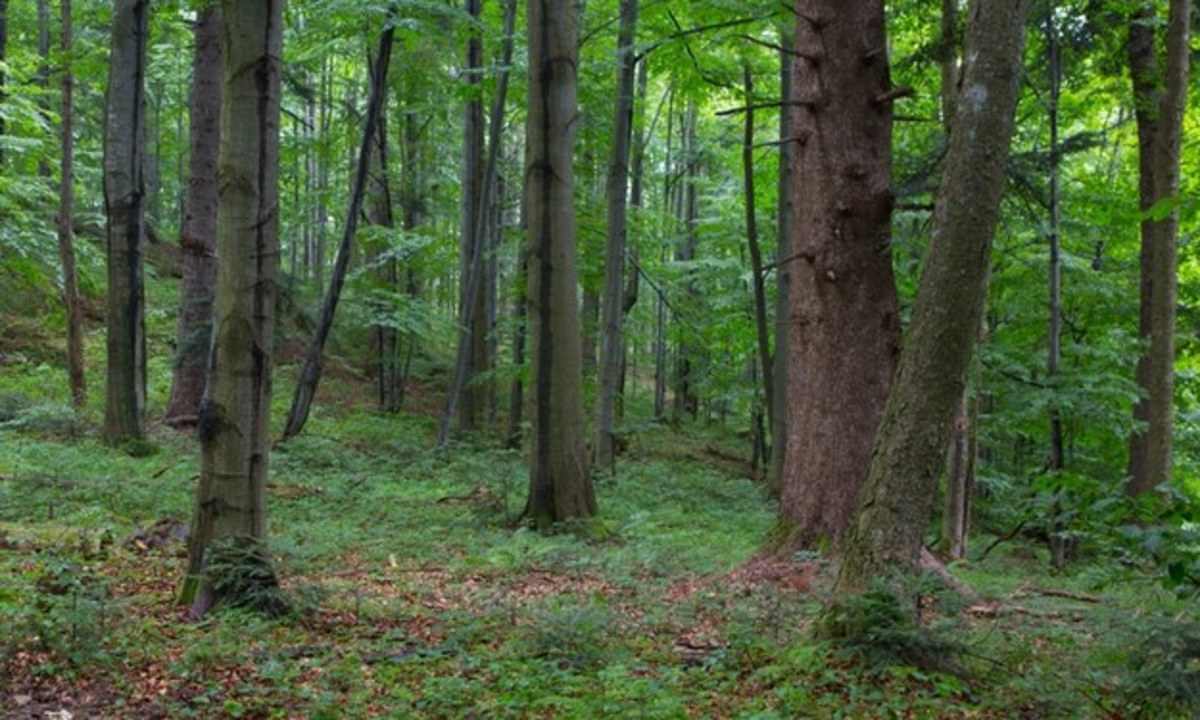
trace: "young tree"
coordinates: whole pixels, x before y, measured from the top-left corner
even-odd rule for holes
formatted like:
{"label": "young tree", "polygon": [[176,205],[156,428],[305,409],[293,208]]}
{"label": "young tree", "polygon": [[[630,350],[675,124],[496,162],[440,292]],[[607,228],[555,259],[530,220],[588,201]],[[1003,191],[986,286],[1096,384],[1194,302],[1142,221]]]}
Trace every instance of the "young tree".
{"label": "young tree", "polygon": [[599,386],[597,402],[596,466],[611,469],[615,458],[615,440],[614,431],[618,389],[620,384],[623,352],[622,326],[625,312],[623,276],[626,258],[626,217],[634,103],[634,88],[636,57],[634,52],[638,7],[638,0],[621,0],[617,47],[618,62],[612,150],[607,180],[607,231],[605,277],[602,312],[601,357],[599,367]]}
{"label": "young tree", "polygon": [[190,100],[189,176],[185,214],[180,234],[183,276],[171,392],[166,418],[169,424],[194,424],[204,387],[211,338],[213,291],[216,272],[215,244],[218,196],[217,169],[220,136],[219,121],[221,102],[221,63],[218,8],[211,5],[199,11],[194,27],[193,77]]}
{"label": "young tree", "polygon": [[869,473],[856,519],[846,538],[844,561],[836,584],[843,593],[861,592],[872,579],[888,579],[916,571],[946,452],[983,311],[990,263],[990,244],[998,219],[1020,77],[1025,23],[1025,0],[972,0],[966,43],[966,62],[946,164],[934,214],[931,244],[923,265],[911,327],[871,457]]}
{"label": "young tree", "polygon": [[525,200],[529,215],[530,261],[529,286],[533,380],[533,444],[530,490],[525,514],[540,528],[547,529],[557,522],[597,515],[598,507],[585,456],[583,434],[582,352],[577,299],[573,156],[578,118],[577,89],[579,6],[575,0],[527,0],[529,71],[526,136]]}
{"label": "young tree", "polygon": [[109,442],[139,436],[143,433],[146,390],[146,354],[142,249],[144,231],[143,204],[144,197],[143,164],[145,133],[145,97],[144,88],[149,0],[114,0],[112,20],[112,35],[104,145],[104,191],[107,222],[107,375],[104,435]]}
{"label": "young tree", "polygon": [[202,459],[195,514],[191,530],[187,568],[180,601],[192,605],[194,614],[203,614],[216,599],[205,576],[211,545],[222,538],[252,546],[266,536],[266,496],[275,297],[279,258],[279,225],[278,182],[280,91],[282,51],[283,0],[248,1],[222,0],[220,7],[222,78],[219,211],[217,229],[218,272],[214,308],[214,344],[206,391],[201,404],[198,424]]}
{"label": "young tree", "polygon": [[797,2],[795,64],[791,97],[795,196],[791,254],[779,261],[788,281],[787,346],[789,370],[783,483],[776,543],[783,549],[825,541],[838,544],[852,518],[869,462],[871,445],[889,389],[899,346],[899,321],[889,242],[892,202],[891,152],[892,100],[900,94],[890,83],[883,0]]}
{"label": "young tree", "polygon": [[73,236],[74,192],[74,78],[72,69],[71,54],[73,41],[72,6],[71,0],[61,0],[61,49],[63,57],[61,84],[61,172],[57,226],[58,248],[63,280],[62,298],[67,318],[67,361],[69,382],[73,406],[78,409],[83,407],[86,400],[86,380],[84,372],[83,321],[83,308],[78,286],[78,275]]}
{"label": "young tree", "polygon": [[482,399],[479,387],[472,387],[472,381],[478,373],[486,371],[486,336],[483,282],[469,282],[470,275],[477,272],[476,257],[482,255],[477,249],[477,243],[483,242],[481,205],[485,184],[483,177],[484,115],[482,96],[482,42],[479,25],[482,11],[482,0],[465,0],[466,11],[472,20],[467,47],[466,79],[468,94],[463,113],[463,156],[460,205],[460,288],[459,301],[460,343],[466,343],[469,351],[464,355],[466,383],[458,392],[458,429],[465,432],[475,430]]}

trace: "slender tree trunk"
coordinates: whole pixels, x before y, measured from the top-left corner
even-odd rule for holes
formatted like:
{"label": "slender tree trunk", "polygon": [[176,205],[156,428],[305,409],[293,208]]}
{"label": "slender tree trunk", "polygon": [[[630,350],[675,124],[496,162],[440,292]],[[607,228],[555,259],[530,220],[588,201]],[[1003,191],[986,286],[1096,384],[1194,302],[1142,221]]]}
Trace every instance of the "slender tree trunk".
{"label": "slender tree trunk", "polygon": [[[74,79],[70,52],[73,44],[72,0],[61,0],[61,48],[62,52],[61,103],[61,170],[59,204],[57,223],[58,246],[63,278],[63,300],[67,321],[67,361],[69,382],[73,407],[80,410],[86,402],[86,382],[84,368],[83,308],[78,286],[78,276],[73,237],[74,191]],[[0,60],[4,59],[0,50]]]}
{"label": "slender tree trunk", "polygon": [[[772,364],[763,261],[758,234],[754,195],[755,191],[753,158],[754,144],[753,78],[749,62],[743,64],[743,85],[747,108],[745,113],[742,155],[747,240],[751,263],[758,348],[758,363],[763,381],[766,416],[769,422],[773,422],[774,415],[772,408],[774,397]],[[765,434],[762,434],[763,455],[766,460]]]}
{"label": "slender tree trunk", "polygon": [[307,420],[323,368],[323,348],[330,332],[348,268],[358,221],[366,186],[366,181],[370,163],[370,150],[382,109],[394,35],[394,26],[388,24],[381,35],[376,69],[372,75],[374,81],[370,90],[367,119],[364,126],[357,167],[344,226],[343,233],[328,290],[314,334],[309,346],[282,436],[286,440],[299,434]]}
{"label": "slender tree trunk", "polygon": [[871,445],[887,396],[900,346],[899,319],[889,243],[892,204],[891,149],[892,113],[883,0],[858,0],[849,3],[829,0],[797,4],[797,59],[792,92],[794,133],[797,137],[793,159],[796,188],[792,254],[781,262],[790,282],[788,301],[788,414],[779,526],[771,541],[780,550],[829,542],[837,546],[853,517],[870,459]]}
{"label": "slender tree trunk", "polygon": [[[394,226],[388,164],[387,91],[385,86],[379,117],[371,143],[368,179],[366,220],[369,224],[389,229]],[[384,321],[373,324],[371,333],[373,350],[376,357],[376,374],[379,410],[393,413],[399,410],[399,382],[398,333],[391,323]],[[382,257],[381,249],[373,248],[371,264],[376,267],[375,274],[379,281],[393,293],[399,287],[399,273],[398,262],[394,256]],[[373,312],[386,316],[389,308],[386,300],[373,301]],[[376,64],[372,59],[372,72]]]}
{"label": "slender tree trunk", "polygon": [[[655,364],[654,415],[656,419],[663,419],[666,415],[667,362],[666,322],[667,318],[666,302],[661,292],[656,292],[654,350]],[[667,89],[667,115],[665,165],[666,169],[662,199],[663,203],[662,216],[669,225],[667,235],[673,237],[678,223],[673,204],[673,177],[676,173],[677,159],[673,151],[675,93],[673,86]]]}
{"label": "slender tree trunk", "polygon": [[943,125],[948,137],[953,125],[954,113],[957,102],[959,74],[958,31],[958,7],[960,0],[942,0],[941,5],[940,67],[941,77],[941,84],[940,88]]}
{"label": "slender tree trunk", "polygon": [[623,353],[624,288],[623,275],[626,261],[627,229],[626,217],[634,103],[635,57],[634,48],[638,7],[638,0],[621,0],[617,50],[618,60],[616,101],[612,153],[607,181],[607,236],[605,284],[603,302],[601,353],[597,409],[596,466],[603,468],[615,468],[615,416]]}
{"label": "slender tree trunk", "polygon": [[[683,138],[683,157],[685,164],[684,180],[681,195],[681,216],[685,229],[684,242],[676,248],[675,260],[684,265],[684,272],[687,277],[683,284],[684,306],[693,308],[696,292],[694,280],[690,276],[693,270],[688,266],[695,260],[698,244],[698,230],[699,214],[698,191],[699,161],[696,140],[697,106],[694,100],[689,100],[682,128]],[[675,369],[674,418],[681,421],[686,414],[696,419],[699,409],[699,402],[695,389],[695,359],[696,349],[686,329],[677,345]],[[679,322],[683,322],[684,318],[675,318]]]}
{"label": "slender tree trunk", "polygon": [[193,82],[190,101],[190,137],[188,195],[180,242],[183,258],[180,309],[177,332],[176,355],[170,399],[166,415],[168,424],[182,425],[194,423],[203,394],[211,341],[213,296],[216,272],[215,244],[218,196],[217,168],[220,139],[219,125],[221,102],[220,20],[216,6],[209,6],[198,13],[194,29]]}
{"label": "slender tree trunk", "polygon": [[460,230],[459,319],[461,327],[460,342],[468,345],[465,361],[466,382],[458,392],[460,396],[451,401],[457,405],[457,429],[468,433],[476,428],[478,391],[472,384],[475,375],[487,369],[476,364],[481,360],[481,346],[485,339],[482,335],[482,283],[476,281],[473,291],[469,279],[476,268],[473,264],[477,255],[475,243],[483,238],[478,227],[483,191],[484,112],[482,98],[482,43],[478,24],[482,10],[482,0],[465,0],[465,9],[473,24],[467,44],[466,71],[467,98],[464,109],[463,134],[463,156],[460,203],[461,216]]}
{"label": "slender tree trunk", "polygon": [[910,332],[877,437],[857,517],[847,536],[844,560],[835,589],[841,593],[862,592],[873,579],[891,581],[916,572],[953,423],[982,316],[987,287],[991,238],[997,225],[1020,80],[1025,21],[1025,0],[972,0],[966,42],[964,78],[934,217],[931,243],[924,262]]}
{"label": "slender tree trunk", "polygon": [[149,4],[148,0],[115,0],[112,20],[113,40],[109,71],[104,160],[104,191],[107,222],[107,374],[104,436],[110,442],[142,436],[146,393],[146,355],[142,250],[144,231],[143,205],[144,199],[143,172],[145,132],[145,103],[144,82]]}
{"label": "slender tree trunk", "polygon": [[[0,0],[0,68],[4,66],[7,61],[8,14],[8,0]],[[0,69],[0,104],[6,99],[7,78],[5,73]],[[6,123],[4,118],[0,116],[0,136],[6,134]],[[2,149],[0,149],[0,167],[2,167],[4,160]]]}
{"label": "slender tree trunk", "polygon": [[577,125],[578,5],[572,0],[527,0],[529,71],[527,130],[526,201],[530,216],[530,311],[533,358],[534,435],[527,517],[543,530],[570,519],[594,517],[599,511],[585,456],[582,387],[582,359],[577,302],[573,158]]}
{"label": "slender tree trunk", "polygon": [[223,74],[220,125],[226,129],[220,143],[221,178],[217,235],[218,273],[214,306],[214,337],[212,358],[198,425],[202,459],[195,514],[189,539],[188,565],[179,601],[201,616],[217,599],[204,575],[212,543],[225,539],[251,544],[266,537],[266,481],[268,468],[271,377],[276,283],[279,263],[279,197],[278,186],[280,86],[282,55],[283,1],[273,0],[252,3],[224,0],[220,4]]}
{"label": "slender tree trunk", "polygon": [[[489,151],[482,179],[482,192],[477,205],[478,214],[472,224],[476,237],[470,242],[471,256],[467,260],[461,280],[463,284],[460,300],[482,297],[479,289],[483,286],[486,214],[496,184],[509,73],[507,69],[511,62],[513,28],[515,21],[515,0],[509,0],[505,20],[505,36],[502,53],[503,68],[490,116]],[[460,303],[462,308],[460,338],[454,373],[446,404],[439,422],[437,447],[443,447],[449,439],[450,421],[455,414],[456,404],[469,401],[468,385],[471,377],[478,340],[486,341],[486,333],[481,339],[470,332],[479,317],[486,312],[486,304],[482,307],[476,302]],[[464,417],[460,411],[460,429],[469,429],[461,425]]]}
{"label": "slender tree trunk", "polygon": [[[1136,368],[1136,381],[1143,394],[1135,403],[1133,411],[1134,420],[1144,425],[1149,419],[1148,395],[1150,362],[1149,348],[1151,335],[1151,311],[1154,257],[1154,225],[1148,214],[1156,199],[1154,183],[1156,136],[1158,132],[1158,114],[1162,96],[1154,31],[1155,3],[1145,1],[1130,17],[1127,48],[1133,92],[1138,141],[1139,185],[1139,208],[1144,215],[1140,223],[1140,286],[1138,335],[1143,345]],[[1139,494],[1152,488],[1147,471],[1147,437],[1145,427],[1134,429],[1130,439],[1127,491],[1131,494]]]}
{"label": "slender tree trunk", "polygon": [[[787,436],[787,395],[789,383],[788,319],[790,274],[781,267],[776,267],[775,353],[772,366],[773,382],[771,457],[767,475],[767,489],[772,497],[779,498],[782,492],[784,473],[785,447]],[[797,141],[792,125],[792,109],[785,105],[780,109],[779,124],[780,155],[777,188],[777,224],[776,263],[782,263],[792,255],[793,219],[795,210],[794,155]],[[792,72],[795,59],[789,51],[795,44],[794,28],[785,22],[781,27],[780,76],[781,98],[792,98]]]}

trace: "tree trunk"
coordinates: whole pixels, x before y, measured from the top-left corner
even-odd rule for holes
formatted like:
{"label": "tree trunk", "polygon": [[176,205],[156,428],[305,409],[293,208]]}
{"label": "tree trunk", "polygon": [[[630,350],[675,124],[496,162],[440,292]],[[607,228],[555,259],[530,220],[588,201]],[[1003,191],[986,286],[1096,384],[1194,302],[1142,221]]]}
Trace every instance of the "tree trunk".
{"label": "tree trunk", "polygon": [[[772,367],[773,377],[773,391],[771,433],[772,452],[767,473],[767,489],[772,498],[779,498],[782,492],[787,431],[787,395],[789,384],[789,363],[788,340],[789,274],[781,266],[777,266],[775,272],[777,286],[775,322],[775,352]],[[777,225],[776,262],[781,264],[792,255],[793,218],[795,210],[794,155],[797,141],[794,136],[791,108],[785,105],[780,108],[779,125],[780,154],[777,187]],[[794,58],[790,51],[795,45],[795,29],[786,22],[781,25],[780,76],[781,98],[792,98],[792,81]]]}
{"label": "tree trunk", "polygon": [[212,308],[216,266],[215,244],[218,196],[217,168],[220,138],[219,123],[221,92],[220,20],[215,6],[209,6],[198,13],[194,29],[193,81],[190,102],[190,140],[188,194],[180,241],[183,259],[180,308],[177,332],[176,355],[170,399],[166,415],[168,424],[194,424],[204,389],[212,330]]}
{"label": "tree trunk", "polygon": [[[0,0],[0,68],[4,68],[7,59],[8,15],[8,0]],[[7,75],[0,69],[0,104],[6,99]],[[0,136],[6,134],[6,123],[3,117],[0,117]],[[2,149],[0,149],[0,168],[3,164],[4,158]]]}
{"label": "tree trunk", "polygon": [[[1140,225],[1140,286],[1138,335],[1143,347],[1136,367],[1136,382],[1143,394],[1134,404],[1133,415],[1136,422],[1146,424],[1149,418],[1148,398],[1150,355],[1146,351],[1150,345],[1152,317],[1151,313],[1154,255],[1154,225],[1148,214],[1156,199],[1154,183],[1156,136],[1158,132],[1158,113],[1162,96],[1154,31],[1155,3],[1145,2],[1130,17],[1127,47],[1134,100],[1138,142],[1139,184],[1139,208],[1143,215]],[[1147,472],[1147,437],[1145,427],[1132,431],[1130,439],[1127,491],[1134,496],[1152,489]]]}
{"label": "tree trunk", "polygon": [[873,579],[900,580],[916,572],[943,462],[979,328],[986,295],[991,239],[997,224],[1020,79],[1025,20],[1025,0],[974,0],[971,5],[964,57],[968,58],[933,220],[932,240],[923,265],[910,332],[876,440],[857,517],[847,536],[844,561],[835,588],[840,593],[862,592]]}
{"label": "tree trunk", "polygon": [[533,363],[534,436],[527,515],[539,529],[548,530],[556,523],[597,515],[598,507],[585,456],[583,435],[582,358],[577,300],[573,156],[577,126],[578,6],[573,0],[531,0],[527,1],[529,69],[530,73],[527,107],[526,203],[530,214],[530,310]]}
{"label": "tree trunk", "polygon": [[[753,79],[749,62],[743,64],[743,83],[746,105],[742,151],[744,196],[747,240],[751,263],[757,336],[759,369],[763,380],[766,416],[769,423],[774,423],[773,404],[773,374],[766,300],[765,280],[757,227],[754,193],[754,167],[753,163],[754,143]],[[759,434],[763,445],[763,456],[766,461],[765,434]]]}
{"label": "tree trunk", "polygon": [[[685,227],[684,242],[676,248],[675,260],[683,265],[685,278],[683,285],[684,307],[694,307],[696,291],[690,263],[695,260],[698,244],[699,203],[698,194],[699,154],[696,145],[697,107],[693,98],[689,100],[682,127],[683,143],[682,155],[685,165],[683,185],[680,195],[680,216]],[[680,337],[676,350],[674,400],[674,418],[681,421],[686,414],[696,419],[699,408],[699,402],[695,388],[695,345],[689,335],[691,329],[685,328]],[[682,323],[686,318],[676,317],[676,321]]]}
{"label": "tree trunk", "polygon": [[941,77],[940,89],[943,126],[948,138],[952,128],[959,87],[958,18],[958,7],[960,0],[942,0],[941,5],[940,67]]}
{"label": "tree trunk", "polygon": [[871,444],[885,403],[899,349],[899,321],[889,242],[892,203],[891,152],[892,115],[883,0],[860,0],[850,3],[829,1],[797,4],[797,58],[792,93],[796,196],[792,255],[782,260],[789,284],[787,432],[779,525],[774,540],[782,550],[827,542],[838,545],[853,516],[869,463]]}
{"label": "tree trunk", "polygon": [[294,437],[300,433],[307,420],[323,368],[323,348],[330,332],[347,272],[363,198],[370,164],[371,146],[382,110],[395,27],[389,23],[381,34],[378,56],[368,103],[368,112],[361,141],[357,166],[340,244],[328,290],[314,334],[307,351],[305,363],[301,372],[282,436],[284,440]]}
{"label": "tree trunk", "polygon": [[221,174],[217,236],[218,272],[214,305],[214,339],[208,379],[198,425],[202,460],[195,515],[190,534],[188,564],[179,602],[192,605],[194,614],[202,615],[215,599],[205,575],[209,550],[215,541],[226,539],[252,542],[266,537],[266,481],[268,468],[271,377],[276,283],[279,263],[279,206],[278,183],[280,91],[283,18],[283,0],[250,3],[222,0],[219,11],[223,75],[220,125],[225,129],[219,151]]}
{"label": "tree trunk", "polygon": [[482,331],[482,283],[471,284],[469,279],[475,270],[476,245],[483,237],[478,224],[481,220],[484,125],[481,76],[482,72],[482,43],[478,28],[473,25],[479,21],[482,9],[482,0],[465,0],[465,9],[473,24],[468,41],[465,74],[467,97],[464,110],[463,139],[463,158],[460,203],[460,255],[459,304],[460,342],[468,345],[465,370],[466,379],[453,402],[457,404],[457,429],[463,433],[476,429],[479,393],[472,380],[487,367],[479,365],[485,337]]}
{"label": "tree trunk", "polygon": [[[86,400],[86,382],[84,368],[83,308],[78,286],[78,274],[73,238],[74,188],[74,79],[70,56],[73,41],[72,0],[61,0],[61,49],[63,53],[61,87],[61,168],[59,207],[57,222],[58,247],[63,277],[63,300],[67,321],[67,365],[72,404],[77,410],[82,409]],[[4,59],[0,50],[0,60]]]}
{"label": "tree trunk", "polygon": [[116,0],[113,7],[112,26],[113,37],[109,73],[104,151],[104,191],[107,222],[107,374],[104,437],[111,442],[142,436],[146,393],[146,354],[142,252],[144,230],[143,205],[144,198],[143,173],[145,106],[144,81],[149,0]]}
{"label": "tree trunk", "polygon": [[615,454],[615,416],[623,353],[624,287],[623,275],[626,259],[626,217],[634,103],[635,57],[634,48],[638,7],[638,0],[621,0],[617,52],[618,59],[615,112],[612,152],[607,181],[607,237],[600,368],[597,406],[596,465],[601,468],[614,468]]}

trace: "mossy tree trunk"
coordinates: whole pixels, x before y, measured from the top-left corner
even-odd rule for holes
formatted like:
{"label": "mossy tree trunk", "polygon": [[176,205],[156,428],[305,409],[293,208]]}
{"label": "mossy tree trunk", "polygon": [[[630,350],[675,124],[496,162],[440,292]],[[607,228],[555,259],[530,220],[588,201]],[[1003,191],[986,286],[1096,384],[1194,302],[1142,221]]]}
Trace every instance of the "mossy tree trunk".
{"label": "mossy tree trunk", "polygon": [[1026,0],[973,0],[966,40],[966,65],[941,187],[935,209],[931,243],[922,269],[911,328],[873,450],[867,482],[856,519],[846,539],[844,561],[835,587],[841,593],[862,592],[873,579],[888,579],[916,572],[956,413],[960,403],[986,297],[991,239],[997,223],[1020,78],[1025,26]]}

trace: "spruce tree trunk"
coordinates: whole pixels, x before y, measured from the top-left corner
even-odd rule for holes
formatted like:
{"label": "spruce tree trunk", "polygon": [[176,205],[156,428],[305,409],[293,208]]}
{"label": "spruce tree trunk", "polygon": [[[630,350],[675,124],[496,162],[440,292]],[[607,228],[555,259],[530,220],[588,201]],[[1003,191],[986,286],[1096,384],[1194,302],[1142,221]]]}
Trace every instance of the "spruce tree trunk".
{"label": "spruce tree trunk", "polygon": [[525,514],[539,529],[549,530],[555,523],[597,515],[598,507],[585,456],[583,433],[582,353],[577,300],[573,156],[578,118],[577,87],[579,7],[574,0],[527,0],[529,67],[526,179],[526,202],[529,213],[530,261],[530,330],[533,359],[533,446],[529,498]]}
{"label": "spruce tree trunk", "polygon": [[1154,488],[1171,482],[1173,458],[1174,380],[1174,340],[1177,296],[1178,206],[1180,191],[1180,160],[1183,116],[1186,105],[1190,54],[1189,45],[1191,4],[1189,0],[1171,0],[1166,39],[1166,61],[1164,89],[1159,111],[1159,127],[1155,137],[1154,204],[1171,203],[1166,215],[1152,224],[1154,247],[1151,283],[1151,338],[1147,372],[1148,404],[1145,487]]}
{"label": "spruce tree trunk", "polygon": [[[1154,184],[1155,152],[1161,89],[1154,30],[1155,4],[1147,0],[1132,14],[1129,25],[1127,48],[1133,92],[1138,140],[1139,208],[1145,215],[1156,201]],[[1150,346],[1154,251],[1154,225],[1147,214],[1140,222],[1140,248],[1139,257],[1140,279],[1138,336],[1146,350]],[[1127,491],[1134,495],[1153,489],[1147,473],[1147,431],[1142,427],[1133,431],[1130,438]],[[1136,382],[1143,394],[1133,406],[1134,421],[1145,424],[1149,418],[1148,396],[1150,355],[1144,351],[1139,356],[1136,371]]]}
{"label": "spruce tree trunk", "polygon": [[63,55],[61,86],[61,170],[59,204],[57,223],[58,247],[63,279],[62,297],[67,320],[67,360],[69,383],[73,407],[79,411],[86,403],[86,381],[84,369],[84,342],[83,309],[78,286],[78,275],[73,236],[74,190],[74,79],[70,56],[73,41],[72,0],[61,0],[61,48]]}
{"label": "spruce tree trunk", "polygon": [[104,147],[104,191],[107,222],[107,371],[104,437],[111,442],[142,436],[146,393],[146,354],[142,249],[144,230],[144,189],[145,95],[144,88],[149,0],[116,0],[113,7],[112,26],[112,48],[110,60]]}
{"label": "spruce tree trunk", "polygon": [[216,6],[209,6],[198,13],[194,29],[193,81],[190,102],[190,139],[188,192],[184,220],[180,235],[183,274],[172,387],[166,418],[168,424],[187,425],[195,422],[204,388],[211,342],[213,296],[216,271],[215,246],[218,196],[217,169],[220,138],[219,123],[221,92],[220,22]]}
{"label": "spruce tree trunk", "polygon": [[779,526],[772,541],[781,550],[827,543],[838,545],[852,519],[869,464],[871,444],[882,413],[899,350],[899,321],[889,242],[892,203],[891,152],[892,112],[883,1],[877,0],[797,2],[796,48],[798,53],[792,87],[793,168],[796,191],[792,254],[781,261],[788,278],[787,344],[789,371],[784,469]]}
{"label": "spruce tree trunk", "polygon": [[188,565],[179,601],[201,616],[215,599],[204,576],[210,548],[216,540],[229,539],[252,543],[266,537],[266,483],[268,466],[271,378],[276,283],[279,263],[279,201],[278,186],[280,87],[282,54],[283,0],[245,2],[222,0],[220,7],[223,75],[220,125],[225,128],[218,151],[221,176],[217,233],[218,272],[214,305],[213,354],[198,424],[201,447],[201,472],[195,514],[189,539]]}
{"label": "spruce tree trunk", "polygon": [[1026,0],[973,0],[965,45],[966,66],[947,158],[934,214],[931,243],[923,265],[911,327],[871,457],[869,473],[855,521],[847,536],[844,559],[835,589],[841,593],[863,592],[872,580],[899,581],[916,572],[944,458],[984,309],[988,278],[991,239],[997,225],[1020,77],[1025,23]]}
{"label": "spruce tree trunk", "polygon": [[617,52],[618,57],[617,84],[612,152],[607,181],[607,233],[605,283],[603,301],[601,352],[597,406],[596,465],[601,468],[613,468],[615,459],[615,438],[614,431],[618,390],[620,384],[623,353],[624,288],[623,277],[626,260],[626,221],[634,104],[635,57],[634,50],[638,5],[638,0],[621,0]]}
{"label": "spruce tree trunk", "polygon": [[311,407],[323,370],[323,349],[330,333],[347,272],[365,190],[371,155],[370,149],[382,111],[395,28],[389,23],[381,34],[376,67],[373,74],[368,104],[368,112],[359,151],[358,162],[340,243],[331,280],[312,339],[309,345],[282,436],[284,440],[294,437],[301,432],[308,418]]}

